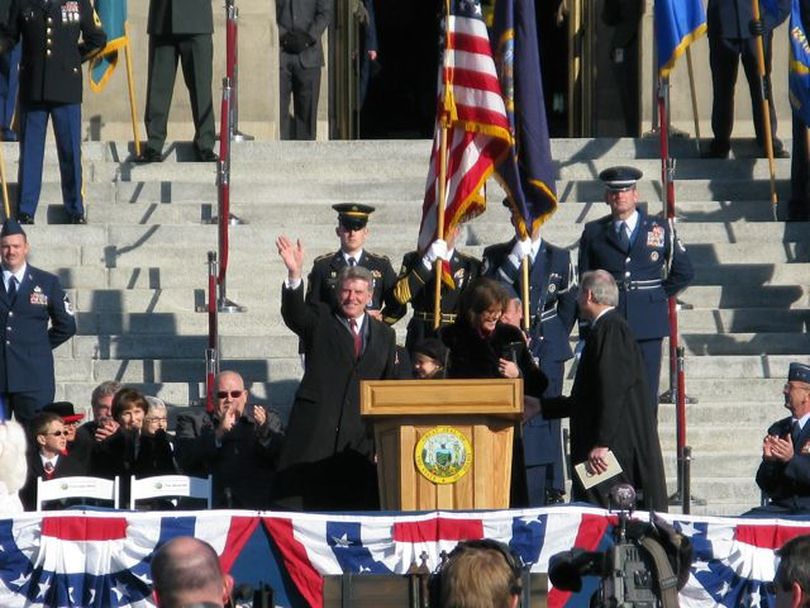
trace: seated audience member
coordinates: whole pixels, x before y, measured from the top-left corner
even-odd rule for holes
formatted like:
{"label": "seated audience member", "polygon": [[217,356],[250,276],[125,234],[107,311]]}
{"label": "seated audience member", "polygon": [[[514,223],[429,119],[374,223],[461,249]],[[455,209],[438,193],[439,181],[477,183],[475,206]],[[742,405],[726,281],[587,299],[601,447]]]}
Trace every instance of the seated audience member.
{"label": "seated audience member", "polygon": [[775,589],[775,608],[800,608],[810,605],[810,534],[793,538],[784,544],[776,553],[781,558],[773,581]]}
{"label": "seated audience member", "polygon": [[213,476],[213,505],[217,508],[224,507],[258,509],[268,508],[272,483],[275,475],[277,458],[284,432],[280,416],[274,410],[255,405],[246,412],[248,394],[241,376],[233,371],[223,371],[216,378],[216,409],[211,414],[203,410],[193,409],[179,413],[177,420],[175,440],[177,459],[184,474],[202,477]]}
{"label": "seated audience member", "polygon": [[128,481],[130,476],[143,477],[176,473],[172,451],[165,431],[149,436],[142,433],[143,421],[148,409],[146,398],[137,390],[126,387],[116,392],[112,406],[112,415],[119,428],[111,435],[102,441],[93,453],[91,469],[95,475],[112,479],[119,475],[122,489],[122,505],[128,500]]}
{"label": "seated audience member", "polygon": [[19,493],[26,481],[27,475],[27,442],[25,432],[21,424],[12,420],[7,420],[0,423],[0,513],[11,514],[22,512],[23,506],[20,500]]}
{"label": "seated audience member", "polygon": [[445,370],[448,353],[447,349],[439,339],[435,338],[426,338],[417,343],[413,348],[413,374],[416,379],[440,379],[445,377]]}
{"label": "seated audience member", "polygon": [[57,414],[62,419],[67,436],[67,453],[82,461],[87,469],[88,468],[92,449],[94,442],[85,434],[78,435],[77,431],[79,423],[86,416],[82,413],[76,413],[73,403],[63,401],[61,402],[55,402],[45,406],[42,410]]}
{"label": "seated audience member", "polygon": [[505,544],[496,541],[486,539],[480,540],[459,542],[439,571],[438,591],[440,595],[439,608],[517,608],[521,592],[521,572],[518,559]]}
{"label": "seated audience member", "polygon": [[233,585],[233,578],[222,571],[217,553],[209,544],[201,540],[187,536],[174,538],[163,545],[155,553],[151,562],[151,574],[153,582],[153,595],[156,606],[160,608],[184,608],[188,607],[209,608],[221,608],[231,605],[230,596]]}
{"label": "seated audience member", "polygon": [[77,434],[81,440],[86,438],[98,442],[103,441],[117,430],[118,426],[112,416],[112,402],[115,395],[122,387],[121,383],[114,381],[104,381],[93,390],[91,397],[91,406],[94,420],[86,422],[78,428]]}
{"label": "seated audience member", "polygon": [[794,514],[810,512],[810,424],[807,424],[810,419],[810,366],[799,363],[791,363],[789,367],[788,378],[783,390],[785,407],[790,411],[791,415],[771,425],[763,441],[762,452],[762,461],[757,472],[756,479],[757,483],[769,500],[768,504],[753,511],[758,512]]}
{"label": "seated audience member", "polygon": [[142,431],[145,435],[152,436],[156,435],[160,431],[166,432],[168,429],[168,412],[164,401],[154,396],[147,395],[145,398],[148,405],[148,410],[143,420]]}
{"label": "seated audience member", "polygon": [[80,460],[66,454],[67,432],[61,419],[57,414],[50,412],[41,412],[34,417],[29,426],[31,441],[28,453],[28,474],[26,483],[20,493],[20,497],[26,510],[36,510],[37,478],[41,477],[45,480],[62,477],[85,475],[87,471]]}

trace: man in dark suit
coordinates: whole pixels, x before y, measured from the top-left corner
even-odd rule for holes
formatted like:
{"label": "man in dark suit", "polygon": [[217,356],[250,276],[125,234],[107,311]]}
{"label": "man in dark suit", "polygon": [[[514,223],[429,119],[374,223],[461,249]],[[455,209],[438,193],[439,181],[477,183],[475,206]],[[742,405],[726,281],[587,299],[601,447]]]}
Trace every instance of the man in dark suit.
{"label": "man in dark suit", "polygon": [[790,514],[807,514],[810,510],[810,427],[807,423],[810,418],[810,366],[796,362],[789,365],[788,379],[783,390],[785,406],[792,414],[770,426],[763,441],[762,460],[756,475],[757,484],[769,499],[768,504],[753,511],[760,512]]}
{"label": "man in dark suit", "polygon": [[202,410],[190,409],[178,415],[175,438],[176,457],[183,472],[190,475],[205,477],[213,475],[213,503],[215,508],[237,508],[264,509],[268,508],[276,467],[277,459],[284,433],[280,417],[275,411],[254,404],[249,415],[245,410],[248,394],[241,376],[234,371],[223,371],[216,378],[216,410],[210,413]]}
{"label": "man in dark suit", "polygon": [[[773,30],[786,19],[790,11],[791,0],[775,0],[776,14],[762,9],[760,21],[754,21],[751,0],[709,0],[707,8],[707,22],[709,46],[709,56],[713,88],[712,127],[714,138],[705,156],[715,158],[728,158],[734,119],[734,93],[740,59],[748,82],[757,142],[764,152],[765,146],[764,121],[762,111],[762,87],[759,75],[756,45],[758,35],[762,35],[764,45],[766,80],[770,79]],[[788,157],[781,141],[776,137],[777,123],[773,100],[770,101],[769,110],[774,153],[776,157]]]}
{"label": "man in dark suit", "polygon": [[[316,136],[318,103],[321,73],[321,68],[324,64],[324,56],[321,39],[331,20],[332,3],[328,0],[276,0],[276,11],[280,51],[279,65],[280,73],[280,139],[285,140],[314,140]],[[291,96],[293,104],[293,117],[289,111]]]}
{"label": "man in dark suit", "polygon": [[20,116],[20,159],[18,175],[19,189],[17,217],[21,224],[33,224],[41,190],[43,157],[48,120],[52,118],[59,161],[64,205],[71,222],[77,224],[86,223],[82,186],[81,141],[82,64],[106,45],[106,36],[90,0],[54,0],[46,3],[36,0],[13,0],[5,26],[0,31],[0,53],[9,54],[18,40],[22,39],[22,56],[19,80]]}
{"label": "man in dark suit", "polygon": [[194,148],[196,159],[201,162],[212,162],[218,160],[213,148],[215,141],[215,128],[212,97],[213,27],[212,2],[204,0],[150,0],[147,30],[149,36],[148,81],[145,114],[144,118],[148,140],[137,162],[161,162],[162,150],[167,134],[167,125],[176,76],[178,59],[182,66],[183,74],[188,90],[195,129]]}
{"label": "man in dark suit", "polygon": [[642,352],[646,368],[652,408],[657,413],[663,337],[669,335],[668,297],[674,296],[691,282],[694,272],[685,248],[667,221],[650,215],[637,207],[639,199],[636,184],[643,174],[635,168],[619,166],[603,170],[599,176],[606,186],[605,199],[611,210],[611,215],[587,223],[580,238],[578,267],[580,275],[590,270],[603,269],[611,273],[618,284],[620,294],[618,310],[628,322]]}
{"label": "man in dark suit", "polygon": [[[523,294],[522,261],[525,256],[529,258],[529,311],[531,316],[529,335],[530,350],[549,383],[542,396],[548,399],[562,394],[565,361],[573,357],[569,336],[576,318],[576,281],[569,252],[551,244],[540,237],[540,226],[536,227],[531,237],[521,241],[515,238],[508,242],[487,247],[483,253],[485,273],[511,288],[521,299]],[[565,492],[565,484],[560,421],[534,417],[524,424],[524,457],[530,506],[539,506],[560,501]]]}
{"label": "man in dark suit", "polygon": [[573,498],[608,507],[610,489],[617,483],[629,483],[637,490],[640,506],[666,512],[668,505],[663,464],[655,417],[649,407],[649,396],[641,354],[628,324],[615,309],[619,301],[619,290],[611,274],[602,270],[585,272],[580,282],[578,303],[581,315],[591,323],[570,397],[559,397],[542,400],[542,415],[547,418],[570,417],[572,463],[576,465],[585,462],[589,473],[605,473],[609,452],[612,452],[622,469],[621,473],[586,489],[578,475],[573,478]]}
{"label": "man in dark suit", "polygon": [[26,260],[29,250],[26,234],[15,220],[6,220],[0,233],[0,256],[2,260],[2,292],[0,296],[0,391],[7,405],[6,418],[13,412],[18,421],[26,423],[32,419],[38,410],[53,401],[55,388],[53,350],[75,334],[76,328],[73,309],[56,276],[29,265]]}
{"label": "man in dark suit", "polygon": [[348,266],[360,266],[368,269],[373,277],[373,295],[368,307],[368,312],[375,318],[392,324],[401,317],[404,311],[394,297],[393,290],[396,280],[396,275],[387,257],[375,254],[363,248],[370,232],[367,225],[370,214],[376,209],[372,206],[356,203],[341,203],[331,206],[338,214],[338,225],[335,231],[340,241],[340,250],[316,258],[309,275],[305,301],[310,304],[323,303],[330,307],[337,305],[336,288],[336,278],[341,270]]}
{"label": "man in dark suit", "polygon": [[83,461],[66,453],[68,434],[59,415],[52,412],[41,412],[34,417],[29,426],[32,443],[28,453],[28,474],[26,485],[20,490],[20,498],[26,510],[31,511],[36,509],[37,479],[41,477],[45,480],[63,477],[86,475],[87,469]]}
{"label": "man in dark suit", "polygon": [[406,306],[409,301],[413,309],[413,315],[407,327],[406,347],[410,353],[417,344],[427,338],[436,337],[438,332],[434,329],[435,287],[435,261],[439,259],[446,260],[448,268],[441,286],[441,311],[440,328],[455,323],[462,291],[481,274],[481,261],[459,251],[455,245],[459,230],[456,225],[445,235],[445,239],[434,241],[422,255],[417,251],[412,251],[405,254],[393,293],[396,299],[402,306],[400,316],[404,315]]}
{"label": "man in dark suit", "polygon": [[282,235],[275,242],[288,273],[282,292],[282,315],[287,326],[301,338],[305,354],[305,371],[290,415],[287,437],[279,463],[278,503],[285,508],[312,510],[361,510],[378,508],[373,438],[370,429],[360,416],[360,380],[392,378],[395,374],[395,335],[392,329],[365,312],[372,297],[373,278],[369,270],[359,266],[345,268],[338,276],[338,302],[333,308],[324,304],[308,305],[304,302],[302,280],[303,248],[300,241],[295,244]]}

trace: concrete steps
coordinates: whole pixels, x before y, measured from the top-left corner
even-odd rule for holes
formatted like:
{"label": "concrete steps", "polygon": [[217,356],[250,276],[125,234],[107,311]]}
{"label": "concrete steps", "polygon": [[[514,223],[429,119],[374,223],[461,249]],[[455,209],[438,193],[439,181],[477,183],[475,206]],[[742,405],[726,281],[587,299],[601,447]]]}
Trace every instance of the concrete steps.
{"label": "concrete steps", "polygon": [[[56,351],[57,395],[84,406],[96,384],[111,377],[140,386],[175,406],[185,406],[203,396],[203,352],[207,342],[207,315],[193,311],[203,300],[207,280],[206,251],[217,249],[217,228],[206,223],[216,212],[216,165],[193,163],[190,145],[171,146],[164,163],[139,166],[128,162],[130,145],[124,142],[90,142],[83,146],[89,225],[65,227],[54,148],[48,147],[42,200],[35,225],[29,228],[33,263],[58,273],[74,300],[80,334]],[[756,157],[752,141],[734,142],[735,160],[700,160],[693,141],[673,140],[679,232],[697,269],[695,283],[678,297],[688,307],[680,312],[680,327],[686,354],[687,392],[700,401],[687,409],[688,440],[693,449],[693,493],[710,501],[692,512],[735,514],[759,503],[759,493],[753,481],[763,436],[769,424],[785,415],[781,391],[789,361],[810,361],[810,225],[772,222],[767,161]],[[247,314],[219,315],[223,368],[237,368],[251,383],[252,401],[272,404],[287,414],[301,371],[296,339],[279,317],[279,291],[285,273],[273,243],[279,233],[304,238],[307,261],[335,249],[333,203],[352,199],[377,206],[367,248],[390,257],[396,270],[403,254],[415,246],[430,145],[428,141],[371,141],[367,142],[246,142],[233,146],[231,210],[248,224],[232,228],[228,296],[249,308]],[[646,174],[639,191],[650,212],[660,212],[662,195],[657,139],[553,140],[560,206],[544,228],[545,239],[574,251],[584,223],[607,213],[597,173],[614,164],[635,164]],[[468,225],[461,238],[465,252],[479,256],[485,246],[512,237],[507,212],[499,205],[504,193],[493,179],[487,187],[489,211]],[[674,492],[674,407],[661,404],[659,418],[669,485]],[[780,200],[788,199],[790,160],[776,160]],[[7,176],[16,176],[17,146],[4,144]],[[395,327],[402,340],[406,320]],[[668,384],[668,369],[663,370],[662,387]]]}

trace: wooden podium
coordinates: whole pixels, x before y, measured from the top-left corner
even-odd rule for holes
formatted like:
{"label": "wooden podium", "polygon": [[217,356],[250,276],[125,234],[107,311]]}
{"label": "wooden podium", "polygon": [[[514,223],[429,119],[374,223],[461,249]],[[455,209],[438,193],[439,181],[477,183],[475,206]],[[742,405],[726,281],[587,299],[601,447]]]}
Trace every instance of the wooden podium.
{"label": "wooden podium", "polygon": [[378,461],[378,473],[381,507],[385,510],[457,510],[509,508],[512,461],[513,428],[523,415],[523,380],[492,379],[480,380],[454,380],[362,381],[361,386],[361,414],[373,422]]}

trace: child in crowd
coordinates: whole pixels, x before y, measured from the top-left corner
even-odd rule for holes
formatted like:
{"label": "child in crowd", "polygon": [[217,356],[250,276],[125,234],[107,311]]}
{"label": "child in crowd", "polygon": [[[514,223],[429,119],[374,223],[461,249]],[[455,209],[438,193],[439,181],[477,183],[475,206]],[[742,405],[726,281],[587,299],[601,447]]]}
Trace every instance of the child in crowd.
{"label": "child in crowd", "polygon": [[413,361],[414,377],[417,379],[441,379],[445,377],[445,370],[448,351],[444,344],[437,338],[426,338],[416,344],[413,350]]}

